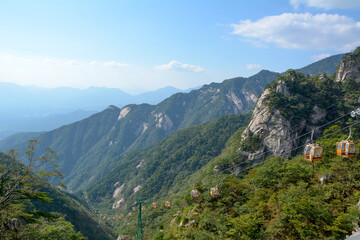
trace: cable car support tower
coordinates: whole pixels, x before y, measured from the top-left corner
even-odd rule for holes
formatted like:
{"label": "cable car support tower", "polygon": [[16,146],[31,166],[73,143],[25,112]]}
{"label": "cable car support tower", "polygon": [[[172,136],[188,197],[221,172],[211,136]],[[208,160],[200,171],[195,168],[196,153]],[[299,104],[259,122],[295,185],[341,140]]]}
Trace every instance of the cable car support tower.
{"label": "cable car support tower", "polygon": [[135,240],[143,240],[143,236],[142,219],[141,213],[142,209],[142,203],[143,205],[145,201],[138,201],[134,204],[137,206],[138,206],[138,218],[136,231],[135,236]]}

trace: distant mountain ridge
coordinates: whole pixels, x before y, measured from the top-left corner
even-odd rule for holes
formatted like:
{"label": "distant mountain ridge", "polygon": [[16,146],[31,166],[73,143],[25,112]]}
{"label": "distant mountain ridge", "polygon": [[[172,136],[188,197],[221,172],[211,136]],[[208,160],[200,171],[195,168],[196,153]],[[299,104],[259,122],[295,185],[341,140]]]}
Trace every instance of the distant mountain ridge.
{"label": "distant mountain ridge", "polygon": [[[177,93],[156,105],[143,104],[139,105],[133,104],[120,108],[112,105],[103,111],[85,119],[42,134],[38,138],[43,147],[50,147],[58,153],[61,170],[67,177],[63,180],[68,186],[70,191],[74,191],[87,185],[100,177],[111,168],[115,158],[133,151],[151,147],[162,139],[186,127],[202,123],[208,122],[224,115],[250,112],[254,106],[266,85],[270,83],[280,75],[278,73],[263,70],[248,78],[239,77],[226,80],[221,83],[212,83],[187,93]],[[312,74],[317,74],[313,70]]]}
{"label": "distant mountain ridge", "polygon": [[61,87],[53,89],[48,89],[30,86],[21,86],[16,84],[0,82],[0,113],[2,117],[0,120],[0,139],[7,137],[14,133],[25,132],[48,131],[59,127],[65,124],[69,124],[87,117],[105,108],[109,105],[113,104],[121,107],[130,103],[139,104],[143,103],[156,104],[175,93],[183,91],[173,87],[166,87],[153,91],[133,96],[124,92],[119,89],[92,87],[83,90],[66,87]]}
{"label": "distant mountain ridge", "polygon": [[114,158],[131,151],[147,148],[153,145],[165,137],[174,133],[178,130],[193,125],[208,122],[221,116],[231,114],[238,114],[251,111],[264,87],[278,76],[278,73],[264,70],[249,78],[235,78],[226,80],[221,83],[213,83],[187,93],[179,93],[175,94],[156,105],[143,104],[139,105],[131,104],[120,109],[112,105],[103,111],[82,120],[42,134],[38,138],[42,147],[46,146],[51,148],[57,152],[59,156],[60,170],[66,175],[64,182],[71,192],[95,180],[100,177],[111,168]]}
{"label": "distant mountain ridge", "polygon": [[345,54],[337,54],[339,55],[334,55],[323,59],[304,67],[296,70],[297,71],[302,73],[306,75],[308,74],[311,76],[313,76],[317,74],[322,73],[329,75],[333,75],[336,71],[336,69],[339,65],[342,59]]}

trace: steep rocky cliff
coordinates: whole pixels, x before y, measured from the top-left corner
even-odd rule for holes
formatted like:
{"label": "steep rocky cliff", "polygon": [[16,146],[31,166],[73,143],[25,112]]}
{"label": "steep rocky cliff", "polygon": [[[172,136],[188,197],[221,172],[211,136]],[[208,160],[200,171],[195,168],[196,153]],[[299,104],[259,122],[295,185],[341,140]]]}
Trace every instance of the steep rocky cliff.
{"label": "steep rocky cliff", "polygon": [[249,159],[262,159],[268,155],[282,156],[288,158],[301,145],[305,142],[310,140],[310,134],[300,138],[298,137],[314,129],[316,134],[319,125],[335,115],[327,117],[327,109],[336,102],[336,97],[331,95],[332,86],[335,84],[333,80],[324,75],[319,75],[313,78],[301,74],[290,69],[285,75],[280,77],[264,91],[259,99],[253,112],[252,118],[248,126],[244,131],[242,135],[242,141],[240,145],[240,150],[242,155]]}
{"label": "steep rocky cliff", "polygon": [[358,47],[354,52],[346,54],[342,60],[339,66],[339,68],[336,75],[336,81],[340,82],[344,82],[345,80],[350,79],[350,78],[354,80],[358,78],[360,78],[360,47]]}

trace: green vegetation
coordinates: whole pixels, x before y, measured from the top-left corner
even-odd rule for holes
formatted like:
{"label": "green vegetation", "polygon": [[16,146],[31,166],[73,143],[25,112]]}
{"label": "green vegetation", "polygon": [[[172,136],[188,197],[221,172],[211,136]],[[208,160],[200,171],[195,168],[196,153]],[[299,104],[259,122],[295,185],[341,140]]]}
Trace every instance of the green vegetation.
{"label": "green vegetation", "polygon": [[261,135],[254,135],[250,130],[248,137],[243,141],[241,141],[240,146],[240,147],[242,151],[251,152],[255,152],[261,148],[263,146],[262,139],[260,136]]}
{"label": "green vegetation", "polygon": [[357,47],[354,51],[346,54],[345,53],[344,60],[358,62],[360,61],[360,47]]}
{"label": "green vegetation", "polygon": [[[38,157],[36,153],[38,142],[31,139],[26,152],[26,159],[22,161],[19,160],[15,151],[10,151],[9,155],[0,153],[0,231],[1,239],[84,239],[87,235],[88,239],[111,239],[111,235],[107,234],[92,218],[84,206],[79,203],[74,197],[52,186],[48,181],[54,181],[58,177],[62,177],[62,173],[55,169],[46,171],[42,169],[52,169],[48,165],[57,166],[54,162],[56,155],[51,149],[46,149],[46,154]],[[57,182],[59,186],[64,187],[61,182]]]}
{"label": "green vegetation", "polygon": [[[318,75],[314,77],[306,76],[293,70],[288,70],[284,76],[280,76],[276,81],[266,87],[270,90],[270,94],[264,99],[269,107],[274,110],[276,109],[280,111],[281,115],[290,120],[293,126],[294,125],[298,124],[301,120],[309,118],[315,105],[325,110],[334,105],[342,99],[345,91],[342,90],[342,85],[334,81],[334,79],[323,75]],[[277,87],[280,82],[290,93],[286,95],[278,91],[277,92]],[[329,113],[324,120],[326,120],[336,117]],[[348,110],[345,106],[340,110]]]}
{"label": "green vegetation", "polygon": [[[115,183],[118,182],[118,186],[125,185],[120,195],[127,200],[127,206],[128,210],[136,199],[149,198],[157,194],[165,195],[175,182],[179,183],[206,164],[213,158],[220,154],[230,136],[238,129],[248,123],[250,115],[233,115],[225,116],[206,124],[199,125],[186,128],[163,140],[153,147],[148,150],[131,154],[123,159],[103,178],[91,187],[88,191],[89,199],[94,202],[114,201],[111,196],[116,188]],[[134,196],[134,188],[141,184],[141,190]],[[107,206],[112,206],[111,202],[107,202]]]}
{"label": "green vegetation", "polygon": [[[186,190],[182,191],[171,197],[174,207],[169,210],[151,210],[145,213],[144,219],[147,239],[343,239],[346,235],[350,235],[360,221],[360,211],[357,206],[360,196],[360,157],[349,159],[335,156],[335,141],[347,137],[339,133],[318,142],[326,149],[323,162],[316,163],[313,172],[313,164],[299,156],[285,160],[279,157],[268,159],[262,165],[251,170],[241,179],[229,176],[217,183],[222,194],[218,199],[212,199],[208,192],[213,183],[195,186],[202,194],[201,199],[196,201],[190,199],[189,194],[192,188],[189,184]],[[199,171],[200,175],[206,178],[206,171],[211,170],[210,165]],[[227,157],[231,153],[225,151],[215,162]],[[340,127],[334,126],[324,131],[325,135]],[[197,180],[199,172],[192,175],[189,182]],[[321,183],[320,178],[328,175],[328,179]],[[129,228],[125,233],[132,234]],[[358,132],[355,137],[360,137]],[[130,221],[133,225],[136,221]],[[360,150],[359,145],[356,150]]]}
{"label": "green vegetation", "polygon": [[[28,204],[31,200],[37,200],[46,203],[52,202],[46,193],[39,190],[39,186],[56,177],[62,177],[61,173],[55,169],[51,171],[41,171],[42,168],[49,169],[45,166],[49,164],[56,166],[53,160],[56,156],[54,152],[50,149],[46,149],[46,154],[39,157],[34,156],[38,141],[30,141],[26,153],[26,166],[18,160],[16,152],[11,151],[9,156],[4,154],[0,154],[0,231],[2,239],[51,239],[54,237],[65,239],[85,239],[81,234],[75,232],[71,223],[67,222],[63,219],[59,219],[57,215],[44,212],[33,209],[29,209]],[[60,181],[58,185],[64,187]]]}

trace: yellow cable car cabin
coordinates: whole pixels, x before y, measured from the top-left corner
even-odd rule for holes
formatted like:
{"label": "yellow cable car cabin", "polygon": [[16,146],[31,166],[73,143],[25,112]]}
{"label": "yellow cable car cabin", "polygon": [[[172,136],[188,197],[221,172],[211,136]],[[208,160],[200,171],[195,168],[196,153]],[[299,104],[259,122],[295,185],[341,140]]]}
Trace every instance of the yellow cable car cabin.
{"label": "yellow cable car cabin", "polygon": [[132,216],[132,213],[130,212],[129,211],[128,216]]}
{"label": "yellow cable car cabin", "polygon": [[192,190],[190,194],[192,199],[196,199],[196,200],[200,198],[200,192],[198,190],[194,189],[195,190]]}
{"label": "yellow cable car cabin", "polygon": [[321,147],[317,144],[307,144],[304,149],[304,157],[305,159],[310,161],[313,162],[321,161],[322,159],[323,152],[323,148]]}
{"label": "yellow cable car cabin", "polygon": [[346,140],[341,140],[343,141],[337,142],[336,146],[336,152],[337,156],[343,156],[341,157],[351,158],[355,157],[356,153],[356,146],[354,142]]}
{"label": "yellow cable car cabin", "polygon": [[157,209],[158,207],[155,201],[154,203],[153,201],[152,205],[152,209]]}
{"label": "yellow cable car cabin", "polygon": [[143,210],[141,211],[144,211],[146,210],[146,207],[144,206],[143,205],[141,209]]}
{"label": "yellow cable car cabin", "polygon": [[166,201],[165,203],[165,207],[170,208],[171,206],[171,205],[170,201]]}
{"label": "yellow cable car cabin", "polygon": [[219,190],[216,186],[215,188],[211,188],[210,191],[210,195],[214,198],[220,197],[219,196]]}

